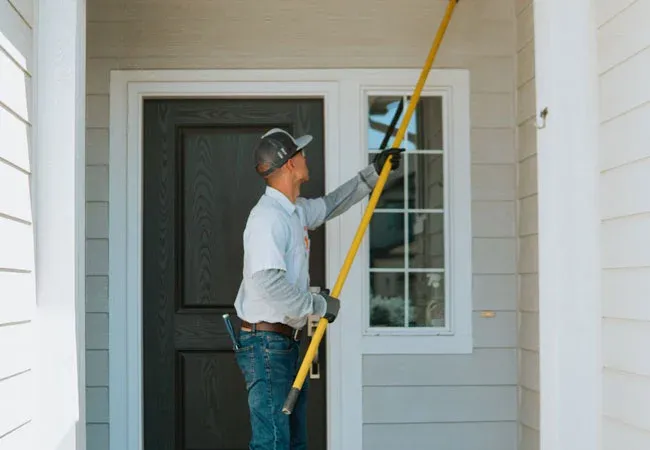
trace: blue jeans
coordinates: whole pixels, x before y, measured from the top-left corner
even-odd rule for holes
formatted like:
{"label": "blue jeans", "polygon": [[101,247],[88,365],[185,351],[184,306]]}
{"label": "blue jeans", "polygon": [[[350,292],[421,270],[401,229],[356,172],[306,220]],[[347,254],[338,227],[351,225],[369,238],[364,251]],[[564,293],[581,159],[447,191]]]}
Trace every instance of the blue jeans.
{"label": "blue jeans", "polygon": [[308,384],[306,379],[298,400],[291,415],[284,415],[282,408],[300,367],[299,354],[299,342],[278,333],[262,331],[250,332],[242,331],[240,335],[240,347],[235,352],[238,364],[242,372],[248,393],[248,401],[252,434],[249,446],[249,450],[305,450],[307,446],[307,418],[306,401]]}

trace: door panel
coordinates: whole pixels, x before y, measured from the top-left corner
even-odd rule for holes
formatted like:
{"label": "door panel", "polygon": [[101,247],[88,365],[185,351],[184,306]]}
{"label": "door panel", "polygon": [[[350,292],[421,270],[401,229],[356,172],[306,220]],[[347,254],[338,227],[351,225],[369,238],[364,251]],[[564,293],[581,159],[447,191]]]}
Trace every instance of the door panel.
{"label": "door panel", "polygon": [[[324,145],[322,100],[252,100],[159,99],[144,101],[143,208],[143,288],[144,430],[145,450],[188,449],[247,450],[250,433],[245,385],[237,366],[221,315],[227,312],[235,315],[233,304],[241,278],[243,256],[242,235],[249,212],[264,191],[264,183],[253,170],[252,144],[266,130],[277,125],[297,134],[310,133],[315,137],[308,150],[311,180],[304,187],[302,194],[309,197],[324,194]],[[309,380],[309,423],[310,449],[326,449],[325,398],[325,340],[319,348],[320,378]],[[312,233],[311,274],[313,285],[325,287],[325,234],[322,228]]]}
{"label": "door panel", "polygon": [[[208,127],[180,128],[179,137],[182,145],[180,159],[182,170],[181,220],[178,225],[183,228],[181,235],[183,278],[183,308],[228,307],[237,294],[243,260],[241,235],[251,206],[258,200],[263,188],[252,172],[252,158],[246,158],[239,149],[251,148],[255,140],[266,130],[253,126],[239,127]],[[234,170],[229,177],[223,172]],[[228,148],[235,151],[220,151]],[[251,171],[249,177],[244,174]]]}

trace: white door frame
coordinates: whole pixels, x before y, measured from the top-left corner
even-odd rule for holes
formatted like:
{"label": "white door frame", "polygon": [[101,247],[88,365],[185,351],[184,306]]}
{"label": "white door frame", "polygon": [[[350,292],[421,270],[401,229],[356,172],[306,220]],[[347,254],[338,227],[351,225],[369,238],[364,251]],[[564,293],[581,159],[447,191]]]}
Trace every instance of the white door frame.
{"label": "white door frame", "polygon": [[[318,76],[318,72],[300,71],[115,71],[111,73],[110,94],[110,300],[110,449],[115,450],[141,450],[143,433],[142,422],[142,401],[141,272],[142,216],[141,194],[142,166],[142,104],[144,98],[160,97],[279,97],[319,97],[324,100],[326,189],[330,190],[341,182],[340,157],[339,150],[344,137],[341,133],[343,122],[350,119],[340,108],[340,87],[335,78]],[[347,441],[354,436],[361,439],[360,356],[357,352],[358,376],[349,376],[355,369],[346,368],[346,377],[342,376],[343,350],[341,332],[344,326],[332,326],[327,333],[327,416],[329,449],[341,449],[355,443]],[[328,245],[326,252],[326,280],[332,286],[343,259],[338,245]],[[331,243],[340,242],[340,225],[337,219],[326,224],[326,240]],[[352,391],[358,391],[359,395],[354,405],[352,396],[348,395],[345,410],[341,406],[343,379]]]}

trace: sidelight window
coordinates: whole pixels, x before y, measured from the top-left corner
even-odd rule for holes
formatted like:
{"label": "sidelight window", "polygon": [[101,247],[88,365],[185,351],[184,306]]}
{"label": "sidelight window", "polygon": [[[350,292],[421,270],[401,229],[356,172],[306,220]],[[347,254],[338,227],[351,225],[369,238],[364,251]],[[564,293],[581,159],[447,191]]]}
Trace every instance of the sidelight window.
{"label": "sidelight window", "polygon": [[[435,347],[461,352],[471,350],[471,258],[469,124],[466,85],[459,84],[423,93],[418,102],[400,146],[407,150],[403,154],[398,179],[385,186],[368,228],[367,257],[367,300],[364,313],[365,331],[364,351],[372,353],[414,349],[413,345],[434,350]],[[397,90],[388,87],[384,90],[365,91],[366,146],[369,162],[383,149],[391,146],[411,100],[412,90]]]}

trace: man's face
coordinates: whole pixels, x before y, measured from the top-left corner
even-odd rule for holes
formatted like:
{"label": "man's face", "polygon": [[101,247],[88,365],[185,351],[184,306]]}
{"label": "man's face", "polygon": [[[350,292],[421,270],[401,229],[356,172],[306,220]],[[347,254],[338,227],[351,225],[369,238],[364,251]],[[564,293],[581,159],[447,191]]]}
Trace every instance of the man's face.
{"label": "man's face", "polygon": [[304,151],[301,151],[291,158],[290,162],[292,165],[292,173],[295,181],[300,182],[305,182],[309,180],[309,170],[307,164],[306,157]]}

